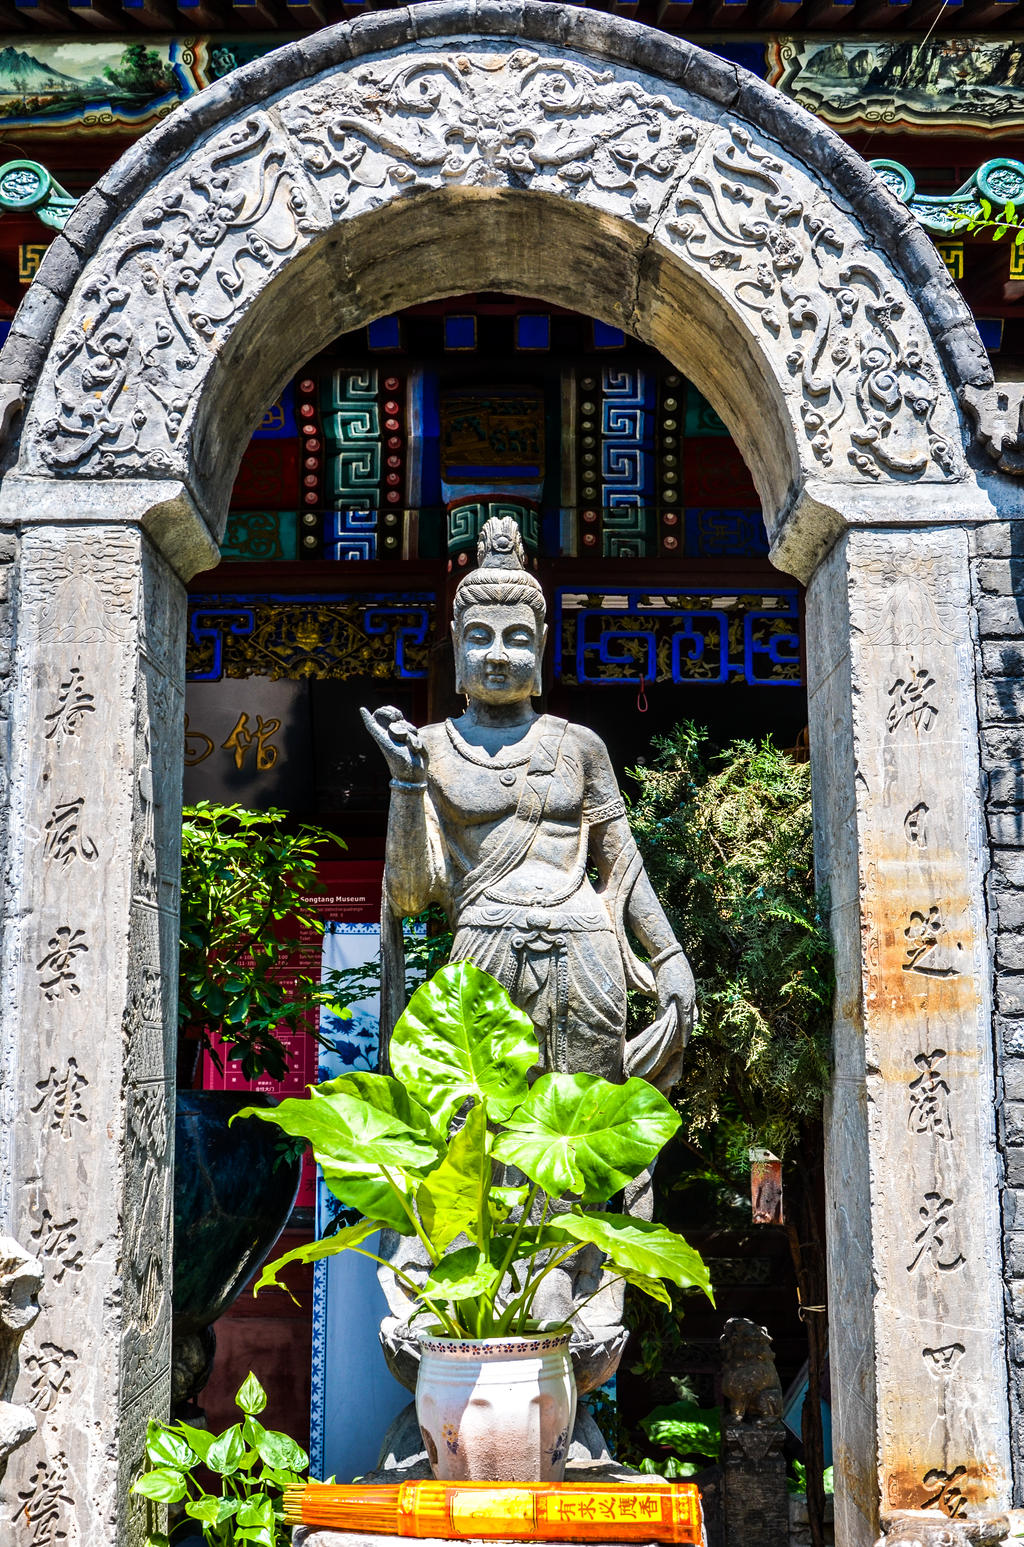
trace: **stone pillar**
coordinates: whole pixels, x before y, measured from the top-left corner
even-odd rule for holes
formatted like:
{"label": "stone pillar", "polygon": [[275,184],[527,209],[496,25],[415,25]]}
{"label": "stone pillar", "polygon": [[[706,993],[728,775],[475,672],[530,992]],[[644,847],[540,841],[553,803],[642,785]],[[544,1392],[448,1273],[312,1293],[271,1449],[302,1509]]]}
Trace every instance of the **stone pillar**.
{"label": "stone pillar", "polygon": [[809,582],[807,619],[811,739],[818,874],[830,886],[838,981],[833,1092],[827,1122],[832,1375],[837,1542],[862,1547],[877,1535],[877,1495],[884,1513],[927,1507],[953,1517],[994,1513],[1008,1502],[1009,1447],[998,1244],[998,1202],[988,954],[982,885],[986,848],[982,825],[966,529],[852,530],[842,537]]}
{"label": "stone pillar", "polygon": [[[126,1547],[143,1539],[144,1507],[127,1491],[140,1460],[147,1418],[167,1412],[170,1364],[171,1180],[185,596],[181,580],[135,520],[110,520],[130,503],[109,483],[51,500],[6,497],[2,515],[19,526],[9,717],[9,823],[5,874],[2,1006],[3,1107],[0,1134],[4,1224],[42,1266],[41,1315],[23,1345],[15,1398],[35,1410],[37,1435],[11,1459],[0,1507],[0,1538],[38,1547],[66,1540],[78,1547]],[[77,519],[91,505],[94,522]]]}

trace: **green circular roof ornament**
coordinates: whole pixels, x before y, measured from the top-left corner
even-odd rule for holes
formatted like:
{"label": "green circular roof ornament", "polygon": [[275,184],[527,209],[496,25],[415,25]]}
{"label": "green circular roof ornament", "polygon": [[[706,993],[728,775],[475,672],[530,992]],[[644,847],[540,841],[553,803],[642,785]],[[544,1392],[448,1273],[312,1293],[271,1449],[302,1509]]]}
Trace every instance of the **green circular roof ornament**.
{"label": "green circular roof ornament", "polygon": [[60,230],[79,201],[58,184],[44,166],[31,160],[24,159],[7,162],[0,167],[0,211],[15,213],[36,212],[43,223]]}

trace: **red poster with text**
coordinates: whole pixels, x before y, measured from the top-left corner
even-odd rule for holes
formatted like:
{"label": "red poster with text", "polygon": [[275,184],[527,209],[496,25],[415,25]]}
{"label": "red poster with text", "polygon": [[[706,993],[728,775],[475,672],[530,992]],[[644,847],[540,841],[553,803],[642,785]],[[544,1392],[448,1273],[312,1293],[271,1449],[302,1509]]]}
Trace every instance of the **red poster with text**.
{"label": "red poster with text", "polygon": [[[342,861],[322,861],[317,868],[319,894],[314,900],[314,909],[323,923],[375,924],[380,916],[383,865],[381,861]],[[291,1032],[284,1027],[277,1033],[286,1050],[288,1070],[282,1081],[264,1077],[249,1081],[242,1075],[239,1063],[230,1059],[219,1037],[213,1039],[223,1066],[220,1070],[209,1052],[203,1054],[202,1089],[249,1091],[278,1095],[298,1095],[318,1079],[320,1045],[308,1029]],[[321,978],[322,934],[311,927],[285,925],[282,932],[293,942],[280,959],[276,977],[289,989],[295,990],[300,975],[318,982]],[[310,1154],[306,1157],[296,1207],[312,1207],[315,1200],[315,1167]],[[310,1028],[316,1027],[316,1012],[310,1012],[304,1019]]]}

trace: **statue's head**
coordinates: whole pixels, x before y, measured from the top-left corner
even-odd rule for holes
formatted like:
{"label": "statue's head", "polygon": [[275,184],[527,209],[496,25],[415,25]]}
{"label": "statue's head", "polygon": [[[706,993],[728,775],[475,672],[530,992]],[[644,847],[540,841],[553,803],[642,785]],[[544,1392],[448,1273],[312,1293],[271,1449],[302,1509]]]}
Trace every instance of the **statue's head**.
{"label": "statue's head", "polygon": [[488,519],[478,538],[478,568],[461,579],[454,598],[453,631],[457,692],[492,703],[512,702],[540,694],[543,651],[546,639],[546,605],[541,585],[526,567],[526,555],[518,528],[510,517]]}

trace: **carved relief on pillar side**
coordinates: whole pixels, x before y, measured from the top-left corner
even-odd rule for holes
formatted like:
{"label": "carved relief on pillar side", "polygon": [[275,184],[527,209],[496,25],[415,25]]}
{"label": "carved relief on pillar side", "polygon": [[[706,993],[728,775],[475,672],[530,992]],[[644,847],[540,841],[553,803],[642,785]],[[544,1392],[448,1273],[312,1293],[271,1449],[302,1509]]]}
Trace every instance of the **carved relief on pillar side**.
{"label": "carved relief on pillar side", "polygon": [[146,661],[140,664],[137,686],[135,725],[135,780],[132,833],[132,895],[136,902],[176,911],[180,878],[180,833],[182,765],[184,736],[184,686]]}
{"label": "carved relief on pillar side", "polygon": [[147,1530],[147,1512],[145,1501],[131,1493],[130,1488],[139,1470],[139,1458],[144,1456],[148,1423],[151,1418],[169,1415],[171,1399],[171,1379],[169,1365],[167,1369],[155,1374],[150,1383],[139,1386],[134,1392],[123,1392],[120,1408],[120,1436],[117,1497],[118,1522],[116,1539],[118,1547],[146,1547],[150,1539]]}
{"label": "carved relief on pillar side", "polygon": [[135,901],[131,910],[126,996],[122,1024],[123,1053],[125,1076],[129,1082],[147,1082],[169,1078],[173,1068],[175,1038],[174,1033],[175,986],[171,965],[176,951],[177,933],[173,916]]}
{"label": "carved relief on pillar side", "polygon": [[173,1088],[167,1083],[134,1084],[126,1093],[127,1140],[122,1201],[123,1221],[123,1338],[120,1386],[122,1401],[131,1401],[169,1370],[171,1346],[171,1286],[172,1144],[174,1113]]}
{"label": "carved relief on pillar side", "polygon": [[847,539],[862,928],[864,936],[863,1000],[873,1178],[874,1265],[879,1287],[875,1320],[883,1510],[934,1508],[953,1518],[1005,1502],[1007,1488],[1000,1307],[995,1289],[997,1233],[988,1019],[987,950],[980,875],[978,773],[965,533],[929,531],[914,535],[854,533]]}

